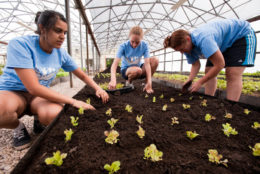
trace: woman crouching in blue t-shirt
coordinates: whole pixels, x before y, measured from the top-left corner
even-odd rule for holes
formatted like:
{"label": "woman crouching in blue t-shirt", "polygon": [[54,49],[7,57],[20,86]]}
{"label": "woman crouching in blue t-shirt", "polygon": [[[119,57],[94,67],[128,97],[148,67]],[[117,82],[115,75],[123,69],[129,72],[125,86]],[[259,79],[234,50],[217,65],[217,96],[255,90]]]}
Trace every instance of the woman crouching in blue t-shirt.
{"label": "woman crouching in blue t-shirt", "polygon": [[[55,77],[60,68],[71,72],[95,90],[98,97],[102,99],[103,102],[107,102],[109,98],[108,94],[102,89],[77,66],[70,56],[64,49],[60,48],[64,41],[67,30],[67,25],[66,20],[63,15],[57,12],[49,10],[38,12],[36,16],[35,22],[37,25],[37,32],[40,35],[18,37],[9,42],[7,53],[7,63],[4,69],[4,72],[0,79],[0,128],[14,128],[14,137],[13,146],[17,149],[22,149],[28,146],[30,142],[30,137],[23,123],[18,119],[25,114],[37,115],[40,122],[44,125],[49,125],[62,109],[64,104],[69,104],[77,108],[83,107],[85,110],[89,109],[94,110],[94,107],[86,103],[58,93],[48,88],[50,84]],[[35,132],[39,132],[39,123],[35,119],[34,130]]]}
{"label": "woman crouching in blue t-shirt", "polygon": [[[121,72],[122,76],[126,81],[126,86],[130,86],[134,88],[132,81],[139,78],[146,78],[146,84],[144,88],[144,90],[148,93],[153,93],[151,76],[153,75],[157,68],[158,64],[158,59],[155,57],[150,57],[149,52],[148,44],[146,42],[142,41],[143,37],[143,29],[138,26],[136,26],[131,28],[129,35],[129,40],[126,42],[120,45],[116,58],[115,58],[111,67],[111,80],[109,84],[109,89],[115,89],[116,85],[116,69],[121,59],[122,59],[121,66]],[[143,64],[141,60],[143,56],[144,58],[144,62]]]}
{"label": "woman crouching in blue t-shirt", "polygon": [[199,58],[206,58],[207,60],[205,72],[205,76],[201,78],[191,86],[190,92],[198,91],[205,82],[205,94],[214,96],[217,86],[217,76],[221,69],[225,67],[227,83],[227,99],[235,101],[238,101],[240,97],[242,88],[242,75],[246,67],[254,66],[256,47],[256,37],[254,32],[249,23],[246,21],[231,19],[225,19],[208,23],[196,29],[190,33],[187,31],[181,29],[174,32],[164,40],[164,47],[170,47],[186,55],[188,63],[193,65],[192,66],[188,81],[185,84],[193,80],[196,76],[200,69],[200,63]]}

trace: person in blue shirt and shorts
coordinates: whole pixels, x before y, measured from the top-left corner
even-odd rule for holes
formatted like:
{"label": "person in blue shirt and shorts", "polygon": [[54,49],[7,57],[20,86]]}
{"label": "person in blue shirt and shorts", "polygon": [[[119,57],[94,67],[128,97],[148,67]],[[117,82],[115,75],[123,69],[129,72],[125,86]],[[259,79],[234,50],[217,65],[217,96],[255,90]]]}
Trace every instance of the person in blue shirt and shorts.
{"label": "person in blue shirt and shorts", "polygon": [[214,96],[217,86],[217,75],[224,67],[225,69],[227,84],[227,89],[226,87],[227,94],[226,99],[234,101],[239,101],[242,89],[242,75],[246,67],[250,67],[254,66],[256,51],[256,37],[254,31],[248,22],[246,21],[234,19],[224,19],[210,22],[203,25],[191,32],[180,29],[174,32],[164,40],[164,48],[170,47],[177,51],[184,53],[189,64],[192,64],[191,70],[188,81],[185,82],[184,85],[193,80],[200,70],[200,58],[206,58],[207,60],[205,71],[205,75],[196,82],[193,83],[190,89],[190,92],[198,91],[203,84],[205,84],[205,94]]}
{"label": "person in blue shirt and shorts", "polygon": [[59,70],[61,68],[67,71],[71,72],[95,90],[97,97],[101,98],[103,102],[107,102],[109,98],[108,94],[100,87],[78,67],[69,54],[63,49],[61,47],[64,41],[67,30],[67,22],[63,15],[57,12],[50,10],[45,10],[45,11],[37,13],[35,20],[37,27],[36,35],[24,36],[15,38],[9,42],[7,52],[7,62],[0,80],[0,128],[7,128],[14,129],[14,136],[13,145],[15,149],[20,150],[30,145],[30,137],[24,125],[19,119],[21,117],[26,114],[37,116],[38,118],[34,125],[34,131],[40,133],[39,129],[35,127],[38,123],[38,127],[42,125],[49,125],[62,109],[64,104],[69,104],[77,108],[91,109],[94,110],[94,107],[86,103],[58,93],[50,89],[49,86]]}
{"label": "person in blue shirt and shorts", "polygon": [[[122,60],[121,65],[121,72],[122,76],[126,81],[126,86],[130,86],[134,88],[133,84],[133,80],[142,78],[146,78],[146,82],[145,86],[143,90],[147,92],[148,93],[153,93],[152,84],[152,80],[151,78],[155,71],[156,71],[158,64],[158,59],[155,57],[150,57],[148,45],[146,42],[142,41],[143,37],[143,32],[142,28],[138,26],[135,26],[130,29],[129,36],[129,40],[122,44],[120,46],[117,53],[116,58],[115,58],[111,67],[111,80],[109,84],[109,89],[115,89],[116,87],[116,69],[120,61],[121,60]],[[144,59],[144,64],[142,61],[142,56]]]}

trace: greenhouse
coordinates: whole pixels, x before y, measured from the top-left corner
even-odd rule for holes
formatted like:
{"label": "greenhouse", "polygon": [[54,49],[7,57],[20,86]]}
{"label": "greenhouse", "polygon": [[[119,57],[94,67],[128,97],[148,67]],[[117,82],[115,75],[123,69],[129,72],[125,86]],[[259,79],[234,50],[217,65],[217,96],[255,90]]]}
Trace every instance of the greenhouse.
{"label": "greenhouse", "polygon": [[0,0],[0,7],[0,173],[107,173],[160,174],[183,173],[260,173],[260,19],[260,0],[99,0]]}

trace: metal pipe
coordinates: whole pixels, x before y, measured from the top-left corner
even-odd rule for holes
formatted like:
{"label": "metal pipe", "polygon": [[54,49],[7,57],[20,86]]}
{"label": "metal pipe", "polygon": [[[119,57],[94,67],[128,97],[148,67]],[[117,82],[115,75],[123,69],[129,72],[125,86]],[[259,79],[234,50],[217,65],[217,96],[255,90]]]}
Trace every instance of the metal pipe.
{"label": "metal pipe", "polygon": [[89,65],[90,67],[89,62],[89,51],[88,38],[88,28],[89,27],[85,26],[86,30],[86,49],[87,63],[87,72],[89,76],[90,72]]}
{"label": "metal pipe", "polygon": [[81,64],[81,68],[83,71],[83,62],[82,49],[82,34],[81,30],[82,32],[81,27],[82,27],[81,24],[81,17],[79,14],[79,18],[80,32],[80,52]]}

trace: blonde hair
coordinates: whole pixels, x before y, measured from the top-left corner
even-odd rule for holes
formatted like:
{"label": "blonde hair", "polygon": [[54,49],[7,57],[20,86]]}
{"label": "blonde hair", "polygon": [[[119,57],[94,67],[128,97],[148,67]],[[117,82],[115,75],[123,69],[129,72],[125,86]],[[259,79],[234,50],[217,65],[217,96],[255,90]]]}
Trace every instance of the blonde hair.
{"label": "blonde hair", "polygon": [[178,46],[179,46],[186,42],[186,36],[190,36],[190,33],[188,31],[181,29],[174,31],[171,36],[167,36],[164,41],[164,46],[165,48],[170,47],[174,49]]}
{"label": "blonde hair", "polygon": [[135,35],[139,35],[139,36],[143,37],[143,32],[142,28],[138,26],[135,26],[131,28],[129,34],[129,38],[130,36],[130,35],[135,34]]}

